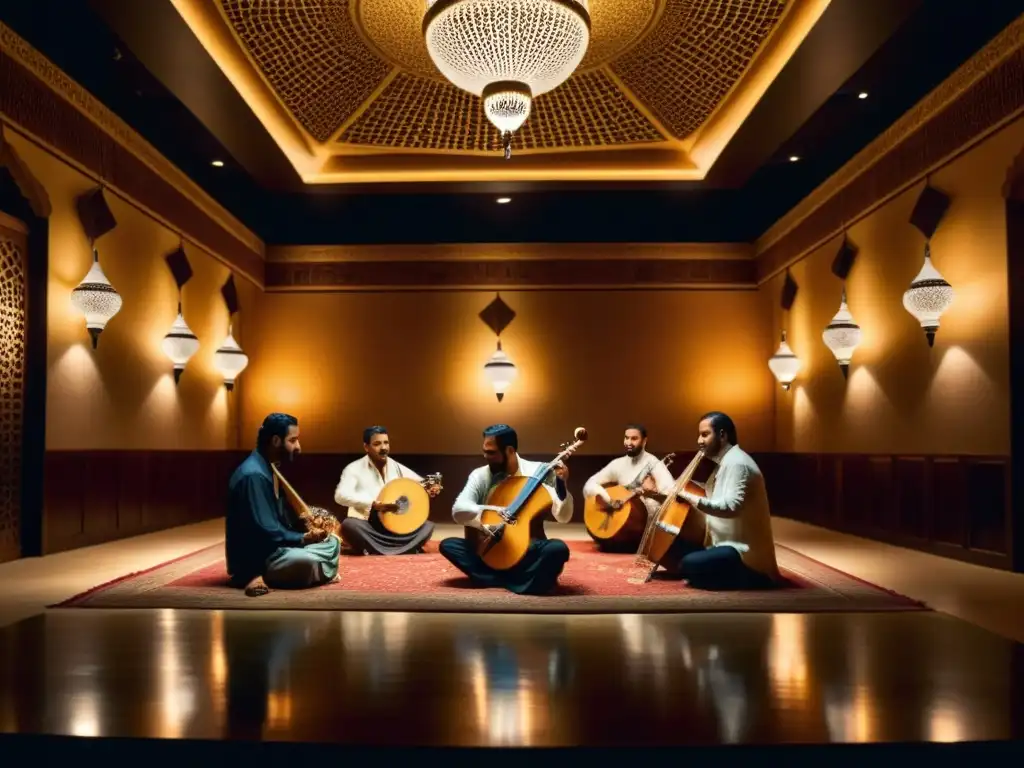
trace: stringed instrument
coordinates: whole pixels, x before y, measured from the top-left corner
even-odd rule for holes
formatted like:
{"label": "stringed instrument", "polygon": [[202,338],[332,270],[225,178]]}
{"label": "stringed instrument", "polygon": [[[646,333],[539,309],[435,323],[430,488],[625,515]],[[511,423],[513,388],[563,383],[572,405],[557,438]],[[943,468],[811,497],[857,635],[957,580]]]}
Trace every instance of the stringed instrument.
{"label": "stringed instrument", "polygon": [[288,482],[275,464],[271,464],[274,481],[275,496],[280,499],[282,491],[290,509],[298,519],[292,521],[294,526],[308,532],[321,530],[330,535],[335,535],[340,539],[340,521],[328,511],[321,508],[307,505]]}
{"label": "stringed instrument", "polygon": [[395,478],[384,485],[376,499],[379,503],[396,505],[398,509],[391,511],[372,511],[386,531],[396,535],[407,535],[419,529],[429,519],[430,503],[429,489],[436,487],[439,491],[443,489],[443,478],[440,472],[426,476],[421,482],[403,477]]}
{"label": "stringed instrument", "polygon": [[651,474],[659,462],[667,467],[672,464],[675,454],[670,453],[657,462],[653,460],[647,463],[638,475],[627,485],[612,483],[602,484],[612,501],[622,503],[617,510],[611,506],[598,494],[586,499],[584,509],[584,523],[588,533],[602,549],[617,549],[621,547],[636,547],[642,538],[650,514],[642,496],[642,485],[647,476]]}
{"label": "stringed instrument", "polygon": [[470,539],[477,553],[486,564],[496,570],[508,570],[520,563],[526,554],[532,541],[545,539],[544,518],[551,512],[553,501],[543,482],[559,464],[578,450],[588,437],[585,427],[578,427],[574,432],[575,441],[562,445],[562,450],[553,460],[541,465],[531,476],[516,476],[505,478],[490,491],[485,504],[487,508],[481,513],[480,524],[494,527],[492,532],[474,531],[477,535]]}
{"label": "stringed instrument", "polygon": [[[634,570],[628,580],[632,583],[644,583],[650,580],[659,566],[672,571],[676,564],[666,557],[675,542],[680,540],[703,549],[707,534],[707,521],[703,513],[693,508],[677,495],[683,491],[702,497],[706,495],[705,486],[718,465],[699,450],[685,470],[680,474],[656,513],[650,516],[634,562]],[[670,533],[659,527],[658,523],[665,523],[679,530],[677,534]]]}

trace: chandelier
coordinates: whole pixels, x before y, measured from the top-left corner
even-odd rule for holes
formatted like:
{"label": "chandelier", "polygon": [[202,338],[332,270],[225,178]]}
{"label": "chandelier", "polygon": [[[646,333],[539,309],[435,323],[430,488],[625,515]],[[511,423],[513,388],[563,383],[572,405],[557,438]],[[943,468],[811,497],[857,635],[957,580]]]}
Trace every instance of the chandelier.
{"label": "chandelier", "polygon": [[530,117],[533,99],[556,88],[569,78],[582,61],[589,45],[591,24],[587,0],[426,0],[427,8],[423,23],[426,47],[435,65],[452,84],[483,99],[485,115],[501,134],[506,159],[511,157],[512,134]]}

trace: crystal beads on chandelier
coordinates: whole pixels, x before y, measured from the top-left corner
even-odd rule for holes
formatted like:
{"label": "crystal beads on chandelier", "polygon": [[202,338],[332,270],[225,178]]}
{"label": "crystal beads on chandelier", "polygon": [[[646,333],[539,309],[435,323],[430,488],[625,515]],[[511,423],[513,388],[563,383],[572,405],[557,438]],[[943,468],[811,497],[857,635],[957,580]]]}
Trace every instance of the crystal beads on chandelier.
{"label": "crystal beads on chandelier", "polygon": [[482,98],[487,119],[500,131],[506,159],[511,156],[512,134],[525,123],[531,112],[533,99],[559,86],[571,76],[583,59],[589,45],[591,25],[587,0],[426,0],[427,9],[423,24],[425,41],[430,57],[443,75],[457,87]]}

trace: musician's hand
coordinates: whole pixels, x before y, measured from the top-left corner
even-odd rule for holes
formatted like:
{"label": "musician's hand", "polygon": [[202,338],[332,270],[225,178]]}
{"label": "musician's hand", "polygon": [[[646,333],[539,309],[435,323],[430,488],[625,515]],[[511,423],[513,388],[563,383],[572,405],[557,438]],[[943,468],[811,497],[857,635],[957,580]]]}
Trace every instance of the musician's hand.
{"label": "musician's hand", "polygon": [[657,487],[653,478],[649,475],[643,480],[642,487],[642,494],[646,496],[657,492]]}
{"label": "musician's hand", "polygon": [[617,511],[621,509],[624,505],[624,501],[621,499],[615,499],[611,502],[610,506],[612,510]]}
{"label": "musician's hand", "polygon": [[556,477],[562,480],[563,482],[567,481],[569,474],[569,470],[567,465],[563,462],[559,462],[556,466],[554,470]]}
{"label": "musician's hand", "polygon": [[483,524],[482,528],[486,534],[492,537],[498,533],[502,526],[499,524]]}
{"label": "musician's hand", "polygon": [[329,535],[327,531],[319,529],[306,532],[303,537],[303,544],[304,546],[324,541]]}

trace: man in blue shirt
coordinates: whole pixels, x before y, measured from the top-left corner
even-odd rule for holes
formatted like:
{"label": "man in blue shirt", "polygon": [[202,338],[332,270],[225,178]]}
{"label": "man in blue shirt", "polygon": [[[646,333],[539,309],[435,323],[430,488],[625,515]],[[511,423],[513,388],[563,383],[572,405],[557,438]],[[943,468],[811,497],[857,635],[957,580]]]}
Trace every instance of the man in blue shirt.
{"label": "man in blue shirt", "polygon": [[298,514],[287,506],[287,501],[276,493],[272,466],[284,461],[292,461],[300,452],[298,420],[288,414],[274,413],[266,417],[258,433],[256,448],[230,477],[226,525],[226,556],[228,572],[235,586],[244,586],[247,596],[265,595],[270,589],[302,589],[329,583],[337,579],[341,544],[338,538],[321,530],[304,532],[295,530],[289,521],[298,519]]}

